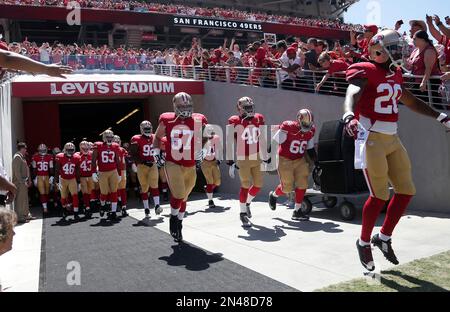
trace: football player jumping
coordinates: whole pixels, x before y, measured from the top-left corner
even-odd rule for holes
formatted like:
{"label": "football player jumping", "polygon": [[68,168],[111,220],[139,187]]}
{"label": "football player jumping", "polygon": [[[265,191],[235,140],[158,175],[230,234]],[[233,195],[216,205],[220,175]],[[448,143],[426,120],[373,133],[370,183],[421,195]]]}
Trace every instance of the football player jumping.
{"label": "football player jumping", "polygon": [[121,152],[118,144],[113,142],[114,134],[112,130],[105,130],[102,136],[103,142],[95,142],[92,157],[92,164],[93,168],[98,167],[98,173],[94,172],[92,176],[93,180],[99,182],[100,190],[100,200],[101,204],[100,215],[102,218],[106,209],[105,206],[109,194],[109,198],[111,201],[111,210],[110,219],[115,220],[117,216],[116,212],[117,208],[118,195],[117,192],[120,181],[122,179],[121,174],[120,154]]}
{"label": "football player jumping", "polygon": [[[349,67],[346,74],[349,85],[345,101],[345,112],[343,119],[346,124],[346,130],[348,134],[356,138],[354,149],[362,153],[355,153],[355,167],[363,169],[370,192],[370,196],[363,207],[362,227],[361,236],[356,242],[360,260],[365,269],[372,271],[375,267],[371,250],[371,243],[380,249],[387,260],[394,264],[399,263],[392,247],[391,237],[396,226],[416,191],[412,179],[410,159],[397,134],[398,108],[398,102],[401,102],[414,112],[436,119],[446,127],[450,129],[450,119],[446,114],[437,112],[425,103],[417,98],[408,90],[404,88],[401,69],[404,48],[406,44],[395,30],[384,30],[373,37],[369,44],[369,50],[371,62],[358,63]],[[386,216],[380,232],[371,238],[371,234],[378,216],[389,197],[388,182],[393,186],[395,194],[388,205]]]}
{"label": "football player jumping", "polygon": [[201,152],[202,144],[202,132],[203,128],[207,123],[207,119],[203,114],[193,113],[193,101],[191,96],[183,91],[174,96],[173,101],[174,112],[167,112],[160,115],[158,128],[155,133],[154,148],[154,155],[157,161],[161,158],[160,141],[167,134],[165,171],[171,195],[170,202],[171,209],[170,226],[170,232],[176,242],[182,241],[182,222],[186,208],[186,204],[188,197],[195,185],[196,179],[196,160],[194,156]]}
{"label": "football player jumping", "polygon": [[127,195],[126,186],[127,182],[126,173],[126,158],[128,154],[128,153],[125,148],[124,149],[121,145],[121,140],[119,136],[118,135],[114,135],[113,142],[117,144],[118,144],[120,153],[119,154],[120,167],[119,169],[121,172],[121,178],[118,187],[118,199],[121,203],[121,213],[123,217],[127,216],[128,215],[126,210],[127,200]]}
{"label": "football player jumping", "polygon": [[301,206],[308,183],[309,169],[309,165],[304,157],[306,151],[311,159],[317,166],[317,156],[314,147],[314,140],[315,128],[311,111],[307,109],[302,109],[298,111],[295,121],[284,121],[273,138],[279,145],[278,152],[279,157],[278,172],[281,183],[277,187],[275,191],[270,192],[269,197],[269,205],[272,210],[276,209],[277,198],[282,195],[287,195],[294,190],[295,184],[295,208],[292,217],[293,220],[297,220],[304,221],[310,219],[301,210]]}
{"label": "football player jumping", "polygon": [[[259,156],[260,138],[260,126],[265,124],[263,115],[255,112],[255,105],[253,101],[250,97],[243,97],[238,100],[237,105],[238,115],[231,116],[228,121],[229,127],[233,127],[234,129],[236,143],[236,167],[239,168],[239,174],[241,185],[239,197],[240,205],[240,219],[244,227],[252,226],[248,219],[252,217],[250,209],[250,204],[263,185],[263,174],[261,170],[261,160]],[[234,160],[228,160],[227,165],[232,166],[235,164]]]}
{"label": "football player jumping", "polygon": [[220,162],[217,158],[217,152],[222,150],[222,148],[219,136],[215,134],[211,126],[206,126],[204,132],[205,130],[206,141],[203,148],[203,160],[201,164],[201,169],[204,176],[207,184],[205,188],[208,200],[208,206],[213,209],[215,206],[213,199],[213,190],[221,184],[221,178],[219,166]]}
{"label": "football player jumping", "polygon": [[150,214],[148,198],[148,191],[151,193],[155,207],[155,212],[158,216],[162,212],[162,208],[160,206],[160,200],[158,184],[159,180],[158,173],[158,169],[153,154],[154,134],[152,133],[153,129],[152,125],[150,121],[145,120],[141,122],[140,127],[141,134],[133,136],[131,140],[131,147],[130,147],[134,160],[137,165],[137,175],[141,190],[141,199],[142,199],[145,211],[145,216],[148,218]]}
{"label": "football player jumping", "polygon": [[55,168],[56,175],[55,176],[55,182],[58,186],[61,196],[61,203],[63,207],[63,215],[64,219],[68,211],[68,197],[71,196],[75,220],[79,220],[79,213],[78,206],[79,208],[78,192],[79,170],[80,158],[75,153],[75,145],[70,142],[64,145],[63,152],[56,155]]}
{"label": "football player jumping", "polygon": [[85,215],[90,218],[91,212],[90,202],[92,197],[92,193],[94,189],[94,183],[92,179],[92,152],[90,148],[89,142],[85,141],[81,141],[79,145],[80,149],[80,152],[75,153],[75,156],[80,158],[80,186],[83,197],[83,201],[85,208]]}
{"label": "football player jumping", "polygon": [[49,200],[50,186],[53,182],[53,171],[54,167],[53,162],[53,156],[50,154],[48,154],[48,147],[44,144],[40,144],[38,147],[38,151],[32,158],[32,164],[34,179],[33,181],[36,188],[37,186],[40,196],[40,201],[43,207],[44,215],[48,213],[48,209],[47,204]]}

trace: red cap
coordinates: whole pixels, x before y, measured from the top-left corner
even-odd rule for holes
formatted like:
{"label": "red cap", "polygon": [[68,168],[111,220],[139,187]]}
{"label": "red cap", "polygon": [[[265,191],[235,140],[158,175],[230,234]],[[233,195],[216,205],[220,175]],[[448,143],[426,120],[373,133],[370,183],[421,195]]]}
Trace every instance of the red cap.
{"label": "red cap", "polygon": [[0,49],[7,50],[7,51],[9,50],[8,46],[6,42],[0,41]]}
{"label": "red cap", "polygon": [[293,47],[289,47],[286,51],[287,54],[295,54],[297,53],[297,49],[296,49]]}
{"label": "red cap", "polygon": [[364,29],[365,31],[369,31],[373,33],[373,34],[377,34],[378,32],[378,27],[375,25],[364,25]]}
{"label": "red cap", "polygon": [[295,43],[292,43],[290,47],[292,47],[296,49],[297,50],[299,45],[296,41]]}

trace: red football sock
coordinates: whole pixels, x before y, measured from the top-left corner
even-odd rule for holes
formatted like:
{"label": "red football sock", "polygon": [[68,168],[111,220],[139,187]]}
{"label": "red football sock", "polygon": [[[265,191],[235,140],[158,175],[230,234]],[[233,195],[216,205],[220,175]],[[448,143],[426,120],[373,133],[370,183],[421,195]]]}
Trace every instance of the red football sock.
{"label": "red football sock", "polygon": [[254,197],[255,197],[260,190],[261,188],[253,186],[252,185],[248,192],[248,194]]}
{"label": "red football sock", "polygon": [[215,185],[213,184],[207,184],[206,191],[206,193],[212,193],[214,189]]}
{"label": "red football sock", "polygon": [[185,201],[181,201],[180,208],[179,212],[185,212],[187,204],[187,202]]}
{"label": "red football sock", "polygon": [[162,182],[164,183],[161,183],[161,187],[164,191],[164,189],[168,189],[168,184],[166,182]]}
{"label": "red football sock", "polygon": [[279,184],[276,189],[275,191],[275,195],[278,196],[284,196],[285,194],[282,190],[282,186],[283,185]]}
{"label": "red football sock", "polygon": [[79,206],[79,202],[78,195],[76,194],[71,196],[73,197],[72,198],[73,208],[78,208]]}
{"label": "red football sock", "polygon": [[121,202],[122,206],[126,206],[127,202],[127,194],[126,189],[120,189],[119,191],[121,199]]}
{"label": "red football sock", "polygon": [[90,195],[88,194],[83,194],[83,201],[86,208],[90,207]]}
{"label": "red football sock", "polygon": [[46,197],[46,195],[44,194],[42,194],[39,196],[40,200],[40,201],[42,204],[47,202]]}
{"label": "red football sock", "polygon": [[176,209],[180,209],[181,205],[181,203],[184,201],[181,199],[177,199],[173,197],[171,197],[170,200],[170,204],[171,208]]}
{"label": "red football sock", "polygon": [[113,203],[117,203],[118,199],[118,195],[117,192],[113,192],[109,194],[109,198],[112,204]]}
{"label": "red football sock", "polygon": [[242,203],[246,203],[247,197],[249,190],[246,188],[241,187],[240,189],[240,193],[239,195],[241,204]]}
{"label": "red football sock", "polygon": [[303,202],[304,196],[304,195],[306,191],[307,190],[303,189],[296,188],[295,191],[295,203],[300,204]]}
{"label": "red football sock", "polygon": [[371,234],[374,227],[377,219],[381,211],[385,204],[385,201],[374,197],[369,197],[365,204],[363,208],[361,236],[361,240],[365,242],[370,242]]}
{"label": "red football sock", "polygon": [[108,197],[108,195],[104,194],[100,194],[100,200],[103,202],[107,201]]}
{"label": "red football sock", "polygon": [[388,206],[386,215],[381,231],[381,233],[387,236],[391,236],[394,230],[400,219],[404,213],[413,196],[400,194],[395,194],[391,200]]}

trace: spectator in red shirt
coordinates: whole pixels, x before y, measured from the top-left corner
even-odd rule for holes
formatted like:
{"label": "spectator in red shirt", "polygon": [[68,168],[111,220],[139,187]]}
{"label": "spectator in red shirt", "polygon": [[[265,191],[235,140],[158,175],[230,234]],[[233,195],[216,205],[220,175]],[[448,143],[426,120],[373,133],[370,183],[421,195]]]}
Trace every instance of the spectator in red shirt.
{"label": "spectator in red shirt", "polygon": [[316,92],[319,92],[322,87],[325,83],[328,80],[332,77],[336,77],[338,79],[332,79],[334,80],[329,82],[333,84],[333,88],[335,91],[340,93],[345,91],[346,87],[342,83],[344,82],[342,78],[345,78],[345,72],[348,68],[349,64],[344,61],[340,59],[335,60],[331,58],[328,52],[324,52],[319,56],[318,61],[322,68],[328,70],[328,71],[322,79],[316,86]]}
{"label": "spectator in red shirt", "polygon": [[450,29],[445,27],[438,16],[436,15],[435,14],[434,19],[436,26],[442,31],[440,31],[435,27],[433,23],[433,19],[431,16],[427,16],[427,24],[430,30],[431,34],[438,42],[440,44],[444,46],[445,60],[444,69],[449,70],[450,70]]}

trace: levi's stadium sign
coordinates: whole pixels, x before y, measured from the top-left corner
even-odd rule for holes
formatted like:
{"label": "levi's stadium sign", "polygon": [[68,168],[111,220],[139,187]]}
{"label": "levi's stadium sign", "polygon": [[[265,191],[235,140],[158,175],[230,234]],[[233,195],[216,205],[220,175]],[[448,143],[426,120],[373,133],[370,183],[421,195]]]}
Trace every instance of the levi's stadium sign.
{"label": "levi's stadium sign", "polygon": [[241,31],[247,31],[262,32],[262,24],[257,22],[245,21],[237,21],[220,19],[204,18],[200,17],[180,16],[173,16],[172,20],[174,26],[193,27],[204,27],[220,29],[225,29]]}

